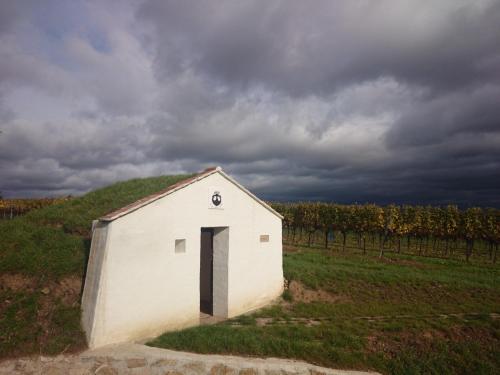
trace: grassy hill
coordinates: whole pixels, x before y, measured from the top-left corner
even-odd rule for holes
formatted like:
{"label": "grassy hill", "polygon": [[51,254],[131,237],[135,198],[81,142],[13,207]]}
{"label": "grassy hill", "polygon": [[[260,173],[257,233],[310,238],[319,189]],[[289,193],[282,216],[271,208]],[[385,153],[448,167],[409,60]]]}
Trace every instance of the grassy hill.
{"label": "grassy hill", "polygon": [[41,353],[52,354],[79,349],[85,346],[85,340],[79,324],[81,287],[90,245],[90,234],[91,222],[106,213],[131,203],[145,196],[163,189],[192,175],[179,175],[130,180],[117,183],[63,203],[36,210],[12,220],[0,221],[0,358],[22,354]]}
{"label": "grassy hill", "polygon": [[[287,244],[284,255],[284,274],[290,284],[282,302],[253,314],[211,326],[196,327],[166,334],[153,341],[150,345],[198,352],[298,358],[327,366],[378,370],[384,373],[417,374],[498,373],[500,366],[500,266],[473,259],[470,264],[456,260],[387,253],[385,258],[378,259],[378,249],[367,248],[367,255],[354,247],[342,252],[338,246],[325,249]],[[92,220],[190,176],[184,175],[131,180],[100,189],[66,202],[34,211],[10,221],[0,221],[0,358],[38,353],[53,354],[80,350],[85,347],[84,335],[80,327],[80,302],[83,276],[90,246],[90,229]]]}

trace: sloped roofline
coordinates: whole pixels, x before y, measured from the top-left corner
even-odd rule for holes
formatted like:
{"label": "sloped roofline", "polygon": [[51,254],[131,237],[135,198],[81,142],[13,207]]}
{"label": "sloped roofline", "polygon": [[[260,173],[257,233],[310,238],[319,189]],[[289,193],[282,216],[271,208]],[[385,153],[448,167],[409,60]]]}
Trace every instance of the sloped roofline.
{"label": "sloped roofline", "polygon": [[139,209],[155,201],[173,193],[190,185],[213,174],[218,173],[223,177],[232,183],[249,196],[260,204],[269,211],[283,220],[283,216],[276,211],[266,203],[257,197],[231,177],[224,172],[220,166],[214,167],[208,168],[194,176],[178,182],[169,186],[165,189],[140,199],[128,205],[111,212],[99,218],[99,221],[106,222],[110,222]]}

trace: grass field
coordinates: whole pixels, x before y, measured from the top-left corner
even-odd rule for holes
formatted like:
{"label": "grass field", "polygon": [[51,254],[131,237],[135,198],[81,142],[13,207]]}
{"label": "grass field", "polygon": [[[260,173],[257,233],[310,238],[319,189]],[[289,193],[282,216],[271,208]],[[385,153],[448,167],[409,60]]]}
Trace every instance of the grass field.
{"label": "grass field", "polygon": [[253,314],[216,325],[199,327],[166,334],[151,342],[152,346],[206,353],[227,353],[257,356],[271,356],[301,359],[326,366],[359,369],[375,369],[383,373],[406,374],[491,374],[500,372],[500,294],[500,271],[498,267],[481,264],[467,265],[460,261],[407,256],[389,255],[385,259],[379,260],[375,251],[364,256],[352,253],[346,255],[302,247],[288,247],[284,257],[285,278],[291,281],[289,289],[284,293],[282,302]]}
{"label": "grass field", "polygon": [[[428,256],[399,255],[389,251],[384,259],[379,259],[376,245],[364,255],[356,247],[355,237],[350,236],[345,254],[335,242],[329,249],[285,246],[284,273],[290,284],[281,303],[253,314],[213,326],[205,326],[167,334],[150,343],[157,346],[208,353],[230,353],[247,355],[297,358],[328,366],[363,369],[375,369],[385,373],[466,373],[483,374],[498,373],[500,368],[500,305],[500,266],[491,264],[484,255],[472,256],[470,264],[454,259],[444,259]],[[92,220],[189,176],[165,176],[118,183],[65,202],[30,212],[24,216],[0,222],[0,358],[32,354],[55,354],[85,349],[85,340],[79,324],[81,289],[90,243],[90,227]]]}

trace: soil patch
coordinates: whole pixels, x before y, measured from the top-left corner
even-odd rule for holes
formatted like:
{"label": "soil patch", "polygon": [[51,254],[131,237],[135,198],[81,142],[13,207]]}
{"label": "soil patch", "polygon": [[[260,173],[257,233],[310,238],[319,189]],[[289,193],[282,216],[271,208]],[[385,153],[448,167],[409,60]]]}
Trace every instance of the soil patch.
{"label": "soil patch", "polygon": [[73,305],[79,302],[82,284],[81,278],[77,276],[68,276],[55,283],[48,287],[52,287],[53,292],[54,296],[62,301],[66,305]]}
{"label": "soil patch", "polygon": [[288,289],[292,296],[294,302],[304,302],[302,303],[318,302],[337,303],[340,301],[345,301],[349,299],[344,296],[334,294],[320,289],[316,290],[308,289],[301,283],[297,281],[293,280],[289,284]]}
{"label": "soil patch", "polygon": [[47,297],[46,299],[55,300],[60,299],[62,303],[69,306],[79,302],[81,292],[82,282],[81,278],[78,276],[68,276],[63,278],[58,281],[54,281],[44,282],[41,280],[21,274],[4,274],[0,276],[0,290],[18,292],[27,292],[32,293],[36,291]]}
{"label": "soil patch", "polygon": [[429,268],[429,266],[423,263],[413,260],[406,259],[402,259],[386,257],[381,257],[383,258],[379,258],[379,261],[387,264],[392,264],[408,266],[419,268]]}
{"label": "soil patch", "polygon": [[297,246],[283,245],[283,251],[286,253],[293,253],[300,252],[300,248],[296,247]]}
{"label": "soil patch", "polygon": [[20,274],[4,274],[0,276],[0,290],[25,291],[32,292],[35,288],[37,283],[35,278],[30,277]]}
{"label": "soil patch", "polygon": [[456,326],[448,330],[442,330],[430,329],[416,332],[414,331],[407,331],[390,334],[373,335],[367,337],[367,348],[369,352],[376,353],[382,353],[387,358],[396,358],[404,348],[410,348],[423,355],[432,351],[443,341],[452,343],[475,342],[487,346],[492,345],[496,345],[496,339],[491,331],[485,328],[462,326]]}

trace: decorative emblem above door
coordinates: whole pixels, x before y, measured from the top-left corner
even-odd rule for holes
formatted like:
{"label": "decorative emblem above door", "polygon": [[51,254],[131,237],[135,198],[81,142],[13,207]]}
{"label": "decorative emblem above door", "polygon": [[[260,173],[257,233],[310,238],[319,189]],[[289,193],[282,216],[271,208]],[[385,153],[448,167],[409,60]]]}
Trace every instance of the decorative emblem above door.
{"label": "decorative emblem above door", "polygon": [[219,191],[215,191],[212,196],[212,204],[215,206],[219,206],[222,202],[222,198]]}
{"label": "decorative emblem above door", "polygon": [[219,188],[215,187],[211,187],[210,189],[209,187],[209,208],[223,209],[223,194]]}

